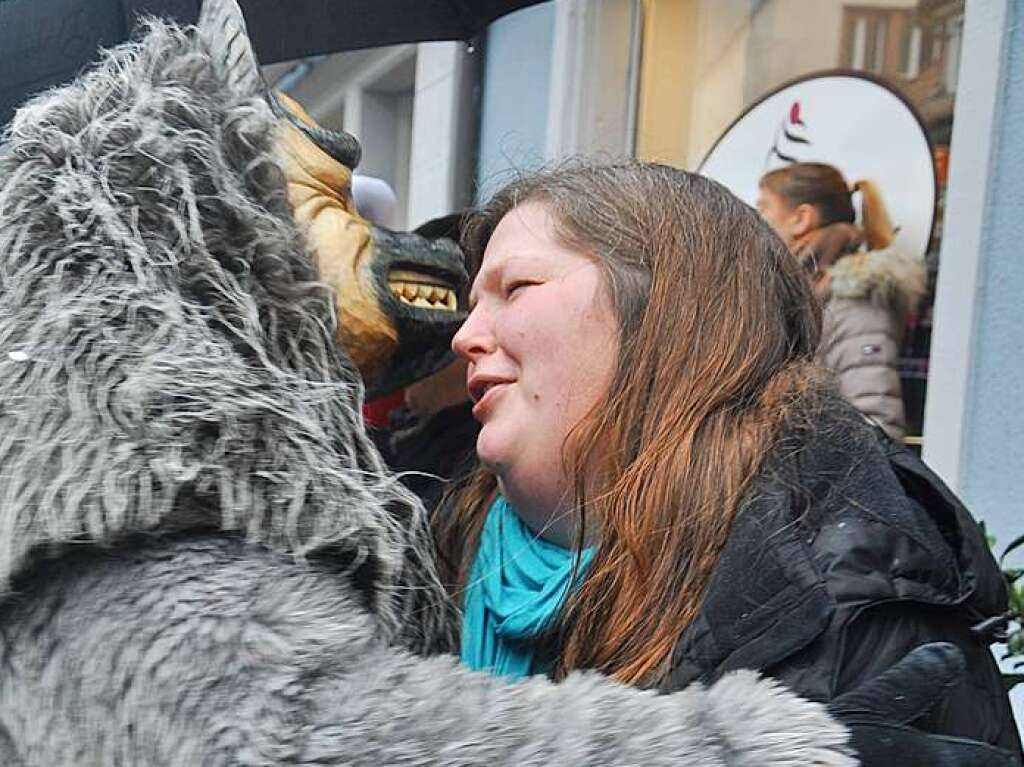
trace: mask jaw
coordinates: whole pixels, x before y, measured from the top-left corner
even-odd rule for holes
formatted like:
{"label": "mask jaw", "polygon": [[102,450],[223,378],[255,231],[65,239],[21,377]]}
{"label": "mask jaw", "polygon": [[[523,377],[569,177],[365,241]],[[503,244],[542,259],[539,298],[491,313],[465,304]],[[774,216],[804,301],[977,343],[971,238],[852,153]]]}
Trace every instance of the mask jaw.
{"label": "mask jaw", "polygon": [[469,280],[462,251],[453,240],[446,238],[428,238],[416,233],[400,233],[374,227],[375,255],[373,269],[380,302],[396,327],[398,342],[388,363],[375,374],[365,378],[370,398],[387,395],[436,372],[455,359],[450,347],[452,338],[467,316],[465,309]]}
{"label": "mask jaw", "polygon": [[335,290],[338,319],[337,339],[361,372],[370,398],[386,395],[432,374],[453,360],[449,342],[467,315],[463,308],[470,281],[461,249],[449,238],[427,238],[415,233],[396,232],[369,224],[356,210],[351,195],[352,171],[336,155],[329,154],[313,139],[322,130],[297,102],[279,93],[280,106],[291,117],[279,123],[279,134],[288,185],[289,200],[297,223],[304,228],[320,274]]}
{"label": "mask jaw", "polygon": [[351,170],[314,143],[307,132],[299,129],[295,123],[311,119],[293,100],[281,96],[283,108],[296,110],[296,119],[278,121],[278,143],[287,185],[287,195],[294,219],[306,238],[311,255],[321,279],[334,290],[335,308],[338,316],[336,338],[366,380],[386,366],[398,343],[398,330],[385,312],[378,295],[374,267],[377,255],[370,224],[356,212],[351,195]]}

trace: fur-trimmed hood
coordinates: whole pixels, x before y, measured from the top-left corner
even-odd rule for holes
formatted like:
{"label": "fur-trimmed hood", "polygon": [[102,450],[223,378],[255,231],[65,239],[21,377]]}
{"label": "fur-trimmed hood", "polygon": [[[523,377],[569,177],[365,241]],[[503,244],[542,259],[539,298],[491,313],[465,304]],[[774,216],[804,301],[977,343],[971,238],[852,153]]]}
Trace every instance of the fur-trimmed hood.
{"label": "fur-trimmed hood", "polygon": [[926,272],[923,262],[894,246],[881,249],[850,254],[840,259],[828,269],[830,295],[834,298],[865,299],[899,314],[911,312],[926,289]]}
{"label": "fur-trimmed hood", "polygon": [[53,556],[65,545],[112,545],[130,534],[220,528],[296,557],[326,557],[360,573],[373,609],[392,635],[422,650],[448,642],[451,612],[431,564],[424,510],[388,471],[363,431],[361,382],[335,341],[333,297],[320,281],[286,201],[284,177],[274,147],[275,118],[262,98],[239,96],[216,76],[208,51],[195,33],[152,20],[139,41],[116,49],[74,84],[43,94],[21,109],[0,141],[0,591],[39,555]]}

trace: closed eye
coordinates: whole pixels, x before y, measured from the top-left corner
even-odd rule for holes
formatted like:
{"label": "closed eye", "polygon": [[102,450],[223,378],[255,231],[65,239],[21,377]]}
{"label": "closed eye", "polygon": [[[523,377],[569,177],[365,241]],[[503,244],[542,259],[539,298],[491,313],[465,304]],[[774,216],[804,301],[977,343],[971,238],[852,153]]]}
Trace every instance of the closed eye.
{"label": "closed eye", "polygon": [[539,284],[538,282],[527,280],[517,280],[519,281],[514,281],[509,284],[506,289],[506,296],[510,298],[519,292],[521,289]]}

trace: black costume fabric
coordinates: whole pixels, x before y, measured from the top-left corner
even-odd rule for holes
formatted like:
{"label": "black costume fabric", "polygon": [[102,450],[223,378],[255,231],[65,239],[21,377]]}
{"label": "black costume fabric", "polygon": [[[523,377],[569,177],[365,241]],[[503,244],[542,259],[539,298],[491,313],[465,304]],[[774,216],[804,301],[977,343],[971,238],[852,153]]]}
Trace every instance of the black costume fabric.
{"label": "black costume fabric", "polygon": [[829,701],[886,668],[913,647],[939,639],[957,644],[966,657],[966,676],[944,701],[913,725],[927,732],[986,741],[1021,758],[1021,744],[1000,675],[989,647],[991,636],[978,635],[971,628],[1007,610],[1007,586],[979,528],[962,504],[915,455],[866,423],[849,404],[832,399],[813,423],[782,440],[753,486],[734,524],[700,613],[678,642],[674,656],[673,689],[699,679],[707,681],[735,668],[759,668],[813,699]]}
{"label": "black costume fabric", "polygon": [[[286,0],[241,0],[258,58],[265,64],[369,47],[439,40],[469,40],[485,32],[487,25],[502,15],[536,3],[541,0]],[[66,82],[96,57],[98,49],[126,41],[140,16],[152,15],[186,24],[196,23],[202,0],[0,0],[0,126],[8,120],[19,103],[43,89]]]}
{"label": "black costume fabric", "polygon": [[466,402],[442,410],[425,418],[419,418],[405,407],[390,414],[390,430],[378,434],[376,440],[386,461],[392,470],[401,473],[400,480],[421,499],[429,513],[434,511],[448,488],[466,477],[475,465],[475,445],[481,426],[472,416],[473,402]]}

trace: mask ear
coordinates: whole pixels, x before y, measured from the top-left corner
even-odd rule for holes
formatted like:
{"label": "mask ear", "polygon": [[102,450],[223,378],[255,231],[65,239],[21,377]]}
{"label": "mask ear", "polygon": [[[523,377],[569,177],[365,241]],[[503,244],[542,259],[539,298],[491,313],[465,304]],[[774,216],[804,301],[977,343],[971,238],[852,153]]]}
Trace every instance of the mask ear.
{"label": "mask ear", "polygon": [[204,0],[197,24],[200,39],[205,43],[212,57],[214,68],[222,79],[240,96],[252,96],[261,95],[270,102],[269,91],[263,79],[260,68],[251,43],[242,11],[235,0]]}
{"label": "mask ear", "polygon": [[327,131],[320,127],[293,102],[283,105],[265,82],[248,33],[244,17],[236,0],[204,0],[197,25],[200,38],[206,45],[212,57],[214,68],[222,79],[240,96],[263,96],[277,117],[290,123],[330,156],[351,170],[357,166],[361,156],[361,147],[354,137],[342,131]]}

